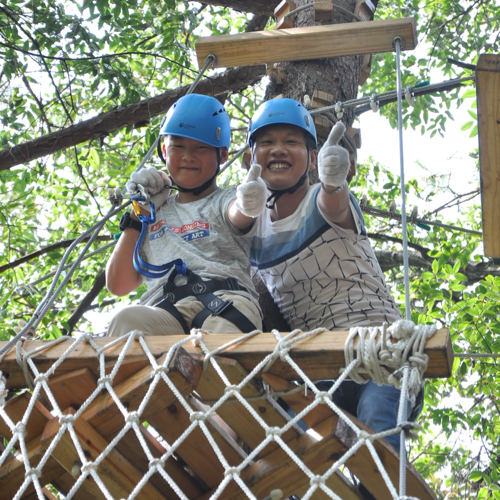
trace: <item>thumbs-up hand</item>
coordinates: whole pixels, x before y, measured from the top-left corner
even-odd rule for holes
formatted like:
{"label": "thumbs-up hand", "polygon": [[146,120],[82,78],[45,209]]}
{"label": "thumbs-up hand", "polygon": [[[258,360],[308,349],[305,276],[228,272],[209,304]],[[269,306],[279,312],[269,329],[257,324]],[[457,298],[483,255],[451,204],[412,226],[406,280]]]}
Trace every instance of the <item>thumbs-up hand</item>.
{"label": "thumbs-up hand", "polygon": [[345,182],[350,166],[349,154],[346,149],[337,145],[345,130],[344,123],[338,122],[332,129],[327,140],[321,149],[318,156],[318,168],[320,181],[324,184],[332,186],[341,186]]}
{"label": "thumbs-up hand", "polygon": [[261,165],[253,164],[250,168],[242,184],[238,186],[236,194],[236,206],[243,215],[254,218],[258,216],[261,212],[264,209],[267,197],[267,189],[265,184],[260,176],[262,169]]}

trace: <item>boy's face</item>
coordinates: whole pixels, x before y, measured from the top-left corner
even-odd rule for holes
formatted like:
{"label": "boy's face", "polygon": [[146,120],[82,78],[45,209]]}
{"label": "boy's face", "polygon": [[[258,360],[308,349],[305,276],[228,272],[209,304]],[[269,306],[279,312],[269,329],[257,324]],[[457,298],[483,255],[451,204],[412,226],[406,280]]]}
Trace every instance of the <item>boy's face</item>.
{"label": "boy's face", "polygon": [[[190,189],[198,187],[208,181],[215,173],[217,166],[217,152],[215,147],[194,139],[177,136],[166,136],[162,148],[164,157],[166,160],[166,166],[175,183],[183,187]],[[221,148],[221,163],[226,162],[228,155],[227,148]]]}
{"label": "boy's face", "polygon": [[[305,132],[301,128],[291,125],[279,124],[267,126],[256,135],[255,144],[252,154],[252,161],[262,166],[262,177],[268,187],[276,190],[287,189],[295,185],[303,174],[306,168],[308,155]],[[309,151],[309,168],[314,168],[316,157],[316,151]]]}

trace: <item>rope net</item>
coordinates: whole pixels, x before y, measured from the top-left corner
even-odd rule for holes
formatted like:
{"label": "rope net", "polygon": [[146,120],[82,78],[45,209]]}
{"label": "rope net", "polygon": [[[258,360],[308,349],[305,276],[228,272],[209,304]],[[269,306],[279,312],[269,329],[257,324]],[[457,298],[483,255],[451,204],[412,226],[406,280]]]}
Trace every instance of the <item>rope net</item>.
{"label": "rope net", "polygon": [[[274,330],[275,347],[250,369],[243,367],[230,353],[262,333],[257,331],[240,336],[217,348],[208,348],[214,335],[195,329],[162,353],[151,347],[166,338],[146,337],[138,330],[116,340],[96,339],[89,335],[46,343],[29,352],[24,341],[16,343],[16,357],[29,389],[0,406],[0,432],[8,442],[0,458],[0,484],[2,498],[51,498],[47,484],[66,498],[133,499],[279,499],[296,493],[303,500],[314,498],[362,498],[355,485],[340,471],[346,467],[374,492],[375,498],[399,498],[393,481],[397,481],[397,454],[382,438],[412,426],[400,420],[397,427],[376,434],[354,418],[347,415],[332,400],[332,395],[347,377],[365,383],[364,373],[380,383],[402,385],[402,402],[419,391],[428,360],[423,348],[437,328],[401,321],[389,327],[352,328],[345,345],[346,366],[329,391],[319,391],[311,377],[311,368],[302,369],[292,355],[305,342],[326,332],[323,328],[306,333],[296,330],[284,336]],[[409,464],[411,488],[422,498],[436,498],[424,483],[417,481]],[[50,367],[43,361],[52,348],[62,351]],[[290,417],[277,402],[281,397],[296,413]],[[274,375],[277,363],[287,379]],[[2,374],[0,394],[4,394],[7,380]],[[0,368],[7,372],[5,356]]]}

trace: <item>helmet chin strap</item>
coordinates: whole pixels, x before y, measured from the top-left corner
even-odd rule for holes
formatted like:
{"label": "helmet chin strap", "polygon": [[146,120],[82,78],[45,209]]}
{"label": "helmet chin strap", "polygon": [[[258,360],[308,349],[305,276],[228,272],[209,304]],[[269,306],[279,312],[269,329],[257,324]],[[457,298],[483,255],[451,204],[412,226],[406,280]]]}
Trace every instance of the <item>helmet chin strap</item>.
{"label": "helmet chin strap", "polygon": [[173,179],[170,174],[169,177],[172,183],[171,189],[176,189],[180,192],[186,192],[191,193],[195,196],[199,196],[199,195],[213,184],[213,182],[217,177],[220,171],[220,149],[216,147],[217,161],[217,168],[215,173],[210,179],[200,186],[195,188],[185,188],[177,184]]}
{"label": "helmet chin strap", "polygon": [[276,190],[269,188],[267,189],[273,193],[266,199],[266,208],[270,209],[274,208],[278,199],[285,194],[292,194],[296,192],[304,183],[308,175],[309,167],[309,147],[307,147],[307,165],[304,173],[295,185],[289,188],[280,190]]}

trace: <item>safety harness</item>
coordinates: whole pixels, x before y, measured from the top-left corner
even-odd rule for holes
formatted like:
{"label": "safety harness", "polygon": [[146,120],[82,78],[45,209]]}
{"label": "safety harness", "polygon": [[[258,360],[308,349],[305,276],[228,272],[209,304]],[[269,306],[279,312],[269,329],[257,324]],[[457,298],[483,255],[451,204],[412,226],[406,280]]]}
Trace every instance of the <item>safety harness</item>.
{"label": "safety harness", "polygon": [[228,278],[221,280],[204,280],[198,275],[186,268],[187,284],[179,286],[175,285],[174,280],[179,273],[175,267],[172,271],[167,281],[163,286],[164,295],[161,301],[155,304],[155,307],[159,307],[174,316],[181,325],[185,333],[189,334],[190,330],[181,314],[177,309],[174,304],[183,299],[188,297],[193,296],[204,305],[204,309],[197,314],[192,321],[191,328],[201,328],[205,320],[212,314],[223,318],[230,321],[234,324],[243,332],[247,333],[256,329],[255,325],[243,314],[239,310],[234,307],[232,300],[225,301],[214,295],[214,292],[221,291],[238,291],[249,292],[246,288],[240,286],[237,280],[233,278]]}
{"label": "safety harness", "polygon": [[[190,334],[190,329],[182,315],[174,305],[181,300],[193,296],[204,305],[204,309],[197,314],[192,321],[191,328],[201,328],[205,320],[212,314],[230,321],[243,332],[247,333],[257,329],[255,325],[242,313],[234,306],[231,300],[226,301],[217,297],[213,292],[224,291],[241,291],[249,293],[247,289],[241,286],[235,278],[228,278],[221,280],[203,280],[199,275],[188,269],[182,259],[176,259],[166,264],[158,266],[147,263],[140,256],[140,251],[149,225],[156,222],[155,205],[151,201],[151,215],[147,216],[142,210],[138,201],[144,201],[144,197],[132,198],[133,205],[137,215],[142,224],[141,233],[134,249],[133,260],[134,268],[142,275],[152,278],[161,278],[171,271],[167,281],[163,286],[163,298],[154,305],[170,313],[180,324],[186,334]],[[177,286],[174,282],[177,275],[185,275],[188,279],[185,285]]]}

